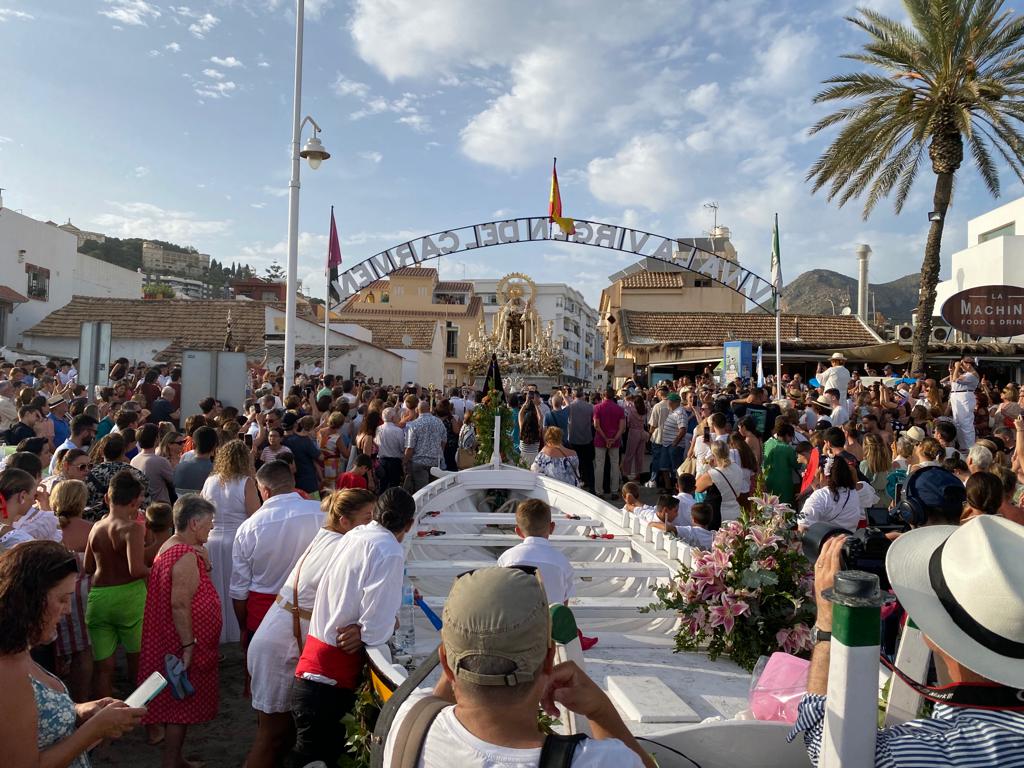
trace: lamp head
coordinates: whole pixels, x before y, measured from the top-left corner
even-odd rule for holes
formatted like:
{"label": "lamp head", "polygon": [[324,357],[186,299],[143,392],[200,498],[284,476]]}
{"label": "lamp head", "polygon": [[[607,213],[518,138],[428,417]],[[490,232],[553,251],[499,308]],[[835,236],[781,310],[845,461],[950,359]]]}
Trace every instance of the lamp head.
{"label": "lamp head", "polygon": [[315,132],[312,137],[308,139],[299,154],[300,157],[308,160],[310,168],[314,170],[318,169],[322,161],[330,158],[330,154],[326,150]]}

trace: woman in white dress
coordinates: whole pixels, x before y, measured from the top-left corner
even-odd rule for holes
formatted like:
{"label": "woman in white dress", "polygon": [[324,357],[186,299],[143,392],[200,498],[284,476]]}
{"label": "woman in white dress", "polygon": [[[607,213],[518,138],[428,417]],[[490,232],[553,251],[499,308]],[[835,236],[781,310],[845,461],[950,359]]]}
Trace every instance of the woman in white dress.
{"label": "woman in white dress", "polygon": [[730,448],[726,442],[714,441],[710,445],[711,459],[708,471],[696,479],[696,491],[708,494],[713,486],[720,495],[720,520],[713,520],[712,525],[716,530],[719,523],[738,519],[741,511],[739,500],[739,496],[745,492],[743,468],[732,461]]}
{"label": "woman in white dress", "polygon": [[833,456],[826,486],[816,490],[810,495],[799,513],[798,526],[801,532],[814,523],[822,522],[845,528],[852,533],[856,531],[864,515],[864,509],[877,501],[877,495],[870,484],[858,481],[853,469],[846,461],[838,457]]}
{"label": "woman in white dress", "polygon": [[286,742],[291,725],[291,688],[301,650],[300,641],[304,644],[308,630],[310,614],[321,578],[344,534],[356,527],[371,522],[376,496],[366,489],[347,489],[331,494],[320,504],[326,515],[326,522],[300,558],[249,644],[247,655],[247,663],[251,678],[251,704],[259,714],[259,728],[248,761],[250,765],[277,764],[274,753]]}
{"label": "woman in white dress", "polygon": [[251,453],[242,440],[233,440],[218,449],[215,455],[213,471],[204,483],[201,496],[212,503],[216,510],[213,528],[207,541],[211,567],[211,578],[221,602],[222,619],[221,642],[239,642],[239,629],[229,592],[232,564],[232,550],[235,534],[240,524],[260,507],[261,502],[253,477]]}

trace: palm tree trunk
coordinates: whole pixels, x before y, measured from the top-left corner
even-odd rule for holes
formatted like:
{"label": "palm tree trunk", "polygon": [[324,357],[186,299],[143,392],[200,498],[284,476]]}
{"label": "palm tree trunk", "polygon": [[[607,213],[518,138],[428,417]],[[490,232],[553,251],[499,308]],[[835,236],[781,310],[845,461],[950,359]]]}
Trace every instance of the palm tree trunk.
{"label": "palm tree trunk", "polygon": [[936,288],[939,275],[941,242],[946,211],[950,202],[953,178],[953,173],[937,173],[933,200],[934,210],[938,215],[937,220],[932,221],[929,230],[921,272],[921,281],[916,323],[912,341],[912,372],[925,369],[928,343],[932,326],[932,317],[936,296]]}

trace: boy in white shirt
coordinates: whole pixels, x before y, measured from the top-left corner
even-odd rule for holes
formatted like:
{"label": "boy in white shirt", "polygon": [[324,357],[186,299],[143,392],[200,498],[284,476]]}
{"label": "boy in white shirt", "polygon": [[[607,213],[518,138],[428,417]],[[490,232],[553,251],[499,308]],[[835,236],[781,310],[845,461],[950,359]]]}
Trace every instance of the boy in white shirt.
{"label": "boy in white shirt", "polygon": [[638,483],[632,482],[627,482],[622,486],[621,493],[624,503],[623,509],[638,517],[642,522],[650,522],[656,519],[654,506],[646,505],[640,500],[640,487]]}
{"label": "boy in white shirt", "polygon": [[551,543],[548,538],[554,530],[550,506],[541,499],[528,499],[517,504],[515,533],[524,540],[519,544],[505,551],[497,561],[497,566],[529,565],[539,569],[547,595],[549,604],[560,603],[567,604],[570,597],[575,596],[574,571],[568,558]]}
{"label": "boy in white shirt", "polygon": [[688,525],[677,525],[674,510],[666,510],[667,513],[664,518],[650,524],[652,528],[674,533],[685,543],[692,547],[700,549],[711,549],[715,533],[707,529],[712,517],[712,509],[709,504],[701,502],[693,504],[690,513],[692,524]]}
{"label": "boy in white shirt", "polygon": [[681,519],[679,524],[684,525],[689,524],[690,516],[690,511],[695,502],[694,494],[696,490],[696,479],[694,475],[689,473],[685,473],[676,475],[677,489],[677,493],[674,497],[679,501],[678,512]]}

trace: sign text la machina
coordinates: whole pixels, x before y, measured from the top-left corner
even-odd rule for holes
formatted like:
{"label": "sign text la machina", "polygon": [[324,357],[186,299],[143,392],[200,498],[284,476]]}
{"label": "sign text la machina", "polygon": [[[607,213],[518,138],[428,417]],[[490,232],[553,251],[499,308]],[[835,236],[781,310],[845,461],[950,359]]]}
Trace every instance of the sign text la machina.
{"label": "sign text la machina", "polygon": [[575,233],[566,236],[558,227],[551,228],[547,217],[530,217],[488,222],[435,233],[411,240],[371,256],[340,275],[337,286],[342,300],[398,269],[414,266],[435,258],[492,246],[550,240],[610,249],[659,260],[701,274],[742,294],[755,304],[771,311],[772,287],[770,283],[734,262],[696,246],[689,241],[663,237],[631,228],[597,222],[575,220]]}
{"label": "sign text la machina", "polygon": [[1009,337],[1024,334],[1024,288],[1004,285],[988,285],[965,290],[951,296],[943,305],[941,315],[950,326],[958,330],[981,337]]}

